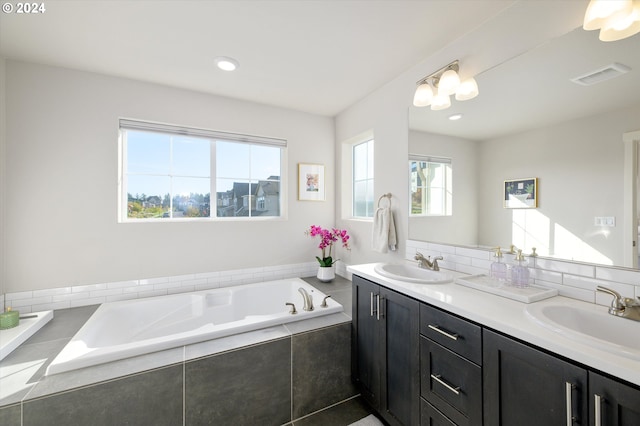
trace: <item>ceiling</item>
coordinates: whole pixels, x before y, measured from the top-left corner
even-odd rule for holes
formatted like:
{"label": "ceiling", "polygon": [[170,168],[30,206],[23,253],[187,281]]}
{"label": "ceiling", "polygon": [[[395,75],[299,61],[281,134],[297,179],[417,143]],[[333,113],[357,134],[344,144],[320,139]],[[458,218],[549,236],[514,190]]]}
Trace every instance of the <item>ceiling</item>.
{"label": "ceiling", "polygon": [[[71,1],[51,0],[45,2],[46,12],[36,15],[0,14],[0,55],[13,59],[64,67],[135,79],[328,116],[334,116],[395,77],[513,5],[517,1],[419,0],[306,0],[273,1],[269,0],[133,1]],[[230,56],[239,61],[240,67],[232,73],[219,70],[213,65],[215,56]]]}

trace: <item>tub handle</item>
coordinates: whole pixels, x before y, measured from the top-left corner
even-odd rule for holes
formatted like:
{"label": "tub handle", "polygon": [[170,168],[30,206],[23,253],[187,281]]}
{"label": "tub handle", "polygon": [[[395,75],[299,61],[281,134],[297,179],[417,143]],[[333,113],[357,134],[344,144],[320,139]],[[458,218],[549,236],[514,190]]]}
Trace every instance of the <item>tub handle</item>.
{"label": "tub handle", "polygon": [[287,306],[291,306],[291,310],[288,312],[293,315],[294,315],[298,313],[297,311],[294,303],[293,303],[288,302],[284,304]]}
{"label": "tub handle", "polygon": [[321,305],[322,308],[327,308],[328,306],[327,302],[326,301],[327,299],[331,297],[331,295],[326,295],[328,296],[324,297]]}

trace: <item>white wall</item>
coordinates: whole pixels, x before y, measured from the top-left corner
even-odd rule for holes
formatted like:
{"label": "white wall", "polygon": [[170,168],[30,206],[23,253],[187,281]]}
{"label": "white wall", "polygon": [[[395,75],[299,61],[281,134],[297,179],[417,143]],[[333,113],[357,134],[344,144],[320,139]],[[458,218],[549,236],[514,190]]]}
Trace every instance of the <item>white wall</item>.
{"label": "white wall", "polygon": [[[478,158],[480,166],[479,205],[479,245],[508,247],[512,243],[529,253],[534,246],[540,255],[555,255],[565,259],[574,259],[596,263],[624,265],[623,248],[623,174],[624,154],[622,134],[640,128],[640,106],[577,120],[481,143]],[[501,190],[504,180],[538,177],[538,209],[503,209]],[[594,216],[612,216],[616,218],[616,227],[594,227]]]}
{"label": "white wall", "polygon": [[[346,261],[351,264],[382,261],[394,261],[404,258],[405,247],[404,242],[408,235],[408,174],[406,170],[408,157],[408,109],[411,104],[417,81],[456,59],[460,60],[461,74],[476,75],[549,40],[566,33],[581,25],[585,4],[579,1],[526,1],[518,2],[502,14],[478,28],[469,29],[469,33],[400,75],[336,116],[336,152],[340,154],[342,144],[355,136],[367,131],[373,131],[375,139],[375,186],[376,198],[387,192],[392,192],[399,242],[399,253],[380,254],[370,250],[371,234],[371,222],[351,220],[343,213],[342,202],[339,197],[336,213],[338,225],[352,231],[355,243]],[[337,158],[336,163],[337,181],[346,186],[341,171],[343,158]],[[492,96],[481,89],[481,96]],[[544,25],[532,25],[531,22],[544,22]]]}
{"label": "white wall", "polygon": [[416,131],[409,131],[409,153],[450,158],[452,162],[452,183],[453,203],[451,216],[413,217],[409,218],[409,231],[412,239],[435,242],[446,242],[450,244],[471,245],[477,245],[478,225],[478,164],[477,160],[478,150],[478,142],[453,137]]}
{"label": "white wall", "polygon": [[[3,187],[6,226],[2,292],[11,292],[193,273],[307,262],[314,259],[317,243],[303,234],[310,224],[329,226],[334,225],[334,122],[330,118],[108,76],[6,60],[6,150],[1,158],[6,162],[6,181]],[[288,139],[288,219],[279,221],[182,223],[117,223],[118,139],[118,117],[125,117],[226,131],[283,138]],[[299,162],[326,164],[327,202],[297,202],[297,166]]]}

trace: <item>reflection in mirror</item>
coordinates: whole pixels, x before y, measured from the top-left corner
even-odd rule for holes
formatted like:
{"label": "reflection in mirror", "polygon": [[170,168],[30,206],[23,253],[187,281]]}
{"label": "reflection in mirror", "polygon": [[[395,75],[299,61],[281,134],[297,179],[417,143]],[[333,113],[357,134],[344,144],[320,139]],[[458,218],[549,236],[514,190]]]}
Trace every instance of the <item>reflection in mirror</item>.
{"label": "reflection in mirror", "polygon": [[[631,241],[637,241],[637,202],[625,204],[625,148],[622,134],[640,130],[640,48],[640,35],[612,43],[599,42],[596,34],[579,28],[477,76],[481,93],[477,98],[463,103],[454,103],[448,111],[411,107],[409,111],[409,153],[451,158],[453,170],[453,204],[451,216],[425,217],[409,216],[409,239],[461,245],[490,247],[515,245],[528,254],[534,246],[539,255],[601,264],[637,267],[637,249],[631,248]],[[538,207],[530,209],[509,209],[504,207],[504,181],[537,178]],[[592,85],[577,84],[571,80],[612,64],[624,64],[630,71]],[[450,121],[448,116],[461,112],[462,120]],[[592,77],[596,80],[608,71]]]}

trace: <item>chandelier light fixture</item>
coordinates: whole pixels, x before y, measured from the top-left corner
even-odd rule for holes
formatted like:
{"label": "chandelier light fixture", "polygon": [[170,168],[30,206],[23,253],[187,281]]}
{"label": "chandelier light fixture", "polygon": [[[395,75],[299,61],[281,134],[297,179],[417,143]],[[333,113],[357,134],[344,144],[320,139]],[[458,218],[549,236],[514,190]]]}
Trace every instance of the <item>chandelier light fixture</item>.
{"label": "chandelier light fixture", "polygon": [[591,0],[586,11],[583,25],[583,29],[588,30],[600,30],[599,39],[603,41],[617,41],[634,35],[640,32],[640,0]]}
{"label": "chandelier light fixture", "polygon": [[479,94],[477,83],[473,77],[461,81],[458,73],[459,69],[459,61],[456,60],[435,72],[423,78],[417,82],[418,86],[414,95],[413,105],[419,107],[431,106],[431,110],[441,110],[449,108],[451,104],[450,96],[455,95],[456,100],[461,101],[468,100],[475,97]]}

